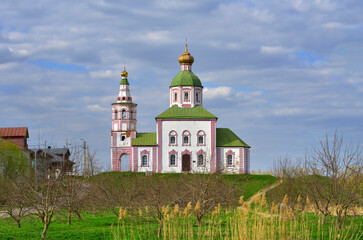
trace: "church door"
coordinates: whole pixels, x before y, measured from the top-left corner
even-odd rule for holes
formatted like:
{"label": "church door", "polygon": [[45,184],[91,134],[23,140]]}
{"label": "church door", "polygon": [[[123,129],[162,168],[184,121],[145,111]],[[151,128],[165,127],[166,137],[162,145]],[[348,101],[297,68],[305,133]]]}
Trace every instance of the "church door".
{"label": "church door", "polygon": [[182,171],[185,172],[190,172],[191,170],[191,165],[190,156],[191,155],[185,154],[183,155],[182,156]]}

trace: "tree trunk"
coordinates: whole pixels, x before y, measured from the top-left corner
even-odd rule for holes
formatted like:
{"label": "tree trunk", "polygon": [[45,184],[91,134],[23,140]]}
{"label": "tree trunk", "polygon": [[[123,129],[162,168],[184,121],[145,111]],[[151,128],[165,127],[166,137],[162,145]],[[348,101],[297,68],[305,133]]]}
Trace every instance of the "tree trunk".
{"label": "tree trunk", "polygon": [[72,213],[70,210],[68,213],[68,218],[67,225],[71,225],[71,217]]}
{"label": "tree trunk", "polygon": [[326,216],[328,215],[324,213],[323,215],[322,224],[325,225],[326,221]]}
{"label": "tree trunk", "polygon": [[77,211],[75,211],[76,214],[81,221],[82,219],[82,218],[79,212]]}
{"label": "tree trunk", "polygon": [[201,218],[197,217],[197,225],[200,226],[201,222]]}
{"label": "tree trunk", "polygon": [[18,227],[19,228],[21,228],[21,225],[20,220],[16,220]]}
{"label": "tree trunk", "polygon": [[42,233],[42,237],[41,235],[42,239],[45,239],[46,237],[46,235],[50,222],[48,222],[44,224],[44,228]]}

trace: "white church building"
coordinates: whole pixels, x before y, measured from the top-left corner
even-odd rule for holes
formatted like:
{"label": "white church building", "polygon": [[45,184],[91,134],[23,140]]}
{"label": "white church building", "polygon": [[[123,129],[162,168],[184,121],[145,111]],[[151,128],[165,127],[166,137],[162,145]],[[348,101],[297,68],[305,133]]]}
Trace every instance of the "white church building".
{"label": "white church building", "polygon": [[201,81],[192,71],[192,66],[194,59],[188,51],[186,46],[185,50],[179,58],[181,70],[173,79],[169,88],[170,95],[169,108],[155,118],[156,122],[156,132],[145,133],[137,131],[137,104],[133,103],[130,92],[126,69],[121,73],[122,77],[117,101],[112,104],[111,156],[112,171],[124,171],[143,172],[150,171],[160,173],[173,173],[190,172],[195,173],[208,172],[213,173],[218,172],[240,174],[249,173],[250,161],[250,147],[228,128],[216,128],[217,117],[203,108],[203,87]]}

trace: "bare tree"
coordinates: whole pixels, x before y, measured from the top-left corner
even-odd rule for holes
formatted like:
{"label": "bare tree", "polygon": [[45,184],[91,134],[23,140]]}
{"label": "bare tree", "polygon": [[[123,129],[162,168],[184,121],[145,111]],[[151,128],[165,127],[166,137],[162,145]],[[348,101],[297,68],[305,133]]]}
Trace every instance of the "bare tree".
{"label": "bare tree", "polygon": [[362,149],[360,145],[353,145],[352,143],[344,144],[343,136],[336,131],[332,139],[326,134],[325,138],[319,141],[319,146],[314,148],[312,153],[306,155],[304,161],[304,167],[308,175],[304,174],[303,180],[308,191],[311,199],[314,203],[316,208],[323,214],[323,223],[327,215],[331,214],[332,208],[335,208],[339,227],[344,223],[348,209],[353,207],[356,203],[361,203],[362,196],[362,192],[359,187],[362,183]]}

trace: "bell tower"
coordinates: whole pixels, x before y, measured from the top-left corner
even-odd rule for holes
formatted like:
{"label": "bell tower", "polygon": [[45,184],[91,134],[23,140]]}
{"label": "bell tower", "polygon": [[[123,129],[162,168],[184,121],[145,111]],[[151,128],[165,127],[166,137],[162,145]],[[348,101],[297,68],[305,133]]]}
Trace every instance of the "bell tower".
{"label": "bell tower", "polygon": [[132,102],[132,98],[130,92],[129,83],[127,78],[128,74],[125,67],[121,75],[121,79],[118,97],[115,103],[112,103],[112,119],[111,142],[111,165],[113,171],[128,171],[128,169],[122,169],[120,161],[122,155],[127,154],[130,160],[129,166],[131,171],[131,162],[132,152],[131,143],[132,139],[136,136],[136,122],[137,104]]}

